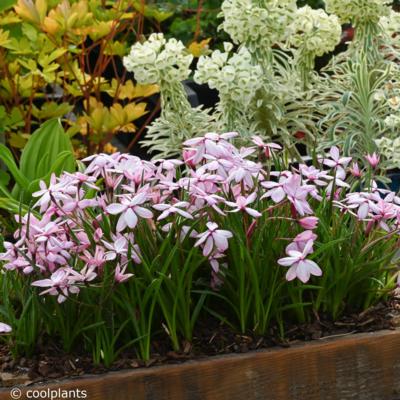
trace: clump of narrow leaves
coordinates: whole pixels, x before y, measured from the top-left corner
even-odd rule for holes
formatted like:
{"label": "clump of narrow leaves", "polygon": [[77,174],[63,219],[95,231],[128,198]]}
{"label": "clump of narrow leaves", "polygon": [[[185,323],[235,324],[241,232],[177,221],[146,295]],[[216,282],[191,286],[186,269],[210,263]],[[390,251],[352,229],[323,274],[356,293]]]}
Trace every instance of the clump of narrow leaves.
{"label": "clump of narrow leaves", "polygon": [[238,134],[230,132],[221,135],[214,133],[186,141],[182,161],[172,159],[149,162],[126,154],[99,154],[82,160],[88,165],[79,172],[64,174],[45,183],[33,195],[37,200],[31,212],[16,216],[19,226],[12,241],[4,242],[0,313],[3,322],[0,328],[16,354],[33,353],[38,336],[46,334],[61,341],[66,351],[82,347],[92,354],[95,362],[110,365],[122,350],[134,347],[142,359],[150,359],[152,339],[168,335],[174,349],[179,350],[183,342],[191,342],[198,318],[210,313],[239,331],[266,335],[272,323],[280,324],[284,336],[284,320],[304,321],[320,311],[334,318],[349,310],[362,310],[386,295],[394,285],[400,216],[400,199],[393,193],[376,185],[374,175],[380,159],[375,155],[368,156],[369,168],[361,169],[335,147],[316,160],[316,165],[285,165],[279,144],[263,142],[258,136],[253,138],[253,146],[238,149],[229,141]]}

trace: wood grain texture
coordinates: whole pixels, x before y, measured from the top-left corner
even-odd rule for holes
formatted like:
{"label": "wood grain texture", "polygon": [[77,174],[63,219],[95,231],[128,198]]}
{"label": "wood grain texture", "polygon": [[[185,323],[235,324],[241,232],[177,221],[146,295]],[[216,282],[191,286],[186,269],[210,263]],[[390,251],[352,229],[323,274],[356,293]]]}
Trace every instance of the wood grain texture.
{"label": "wood grain texture", "polygon": [[[400,400],[400,330],[351,335],[333,339],[321,340],[294,346],[290,348],[266,350],[240,355],[221,356],[182,364],[111,373],[58,382],[34,388],[86,389],[90,400],[291,400]],[[10,400],[9,390],[1,389],[0,400]]]}

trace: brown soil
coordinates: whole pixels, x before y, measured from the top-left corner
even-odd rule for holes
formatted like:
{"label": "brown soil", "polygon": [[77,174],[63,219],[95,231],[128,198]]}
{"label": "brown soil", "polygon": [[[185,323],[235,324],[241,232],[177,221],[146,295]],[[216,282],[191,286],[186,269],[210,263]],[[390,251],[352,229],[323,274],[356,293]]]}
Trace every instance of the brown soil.
{"label": "brown soil", "polygon": [[284,340],[281,339],[277,328],[271,328],[269,336],[259,337],[252,335],[240,335],[215,320],[208,320],[200,323],[192,344],[187,343],[182,352],[173,352],[168,341],[154,341],[153,346],[153,358],[147,363],[138,360],[134,354],[125,353],[109,368],[94,365],[90,355],[74,354],[65,354],[57,346],[53,345],[38,350],[38,354],[31,358],[25,358],[13,359],[7,347],[0,345],[0,386],[28,385],[41,382],[89,374],[95,374],[124,369],[132,369],[156,365],[181,363],[190,359],[199,359],[211,356],[233,353],[243,353],[264,348],[270,348],[275,346],[288,347],[301,341],[322,340],[332,337],[350,335],[354,333],[376,331],[386,329],[394,329],[400,325],[400,293],[387,302],[381,303],[359,314],[348,315],[335,322],[317,316],[312,323],[294,325],[286,327],[286,335]]}

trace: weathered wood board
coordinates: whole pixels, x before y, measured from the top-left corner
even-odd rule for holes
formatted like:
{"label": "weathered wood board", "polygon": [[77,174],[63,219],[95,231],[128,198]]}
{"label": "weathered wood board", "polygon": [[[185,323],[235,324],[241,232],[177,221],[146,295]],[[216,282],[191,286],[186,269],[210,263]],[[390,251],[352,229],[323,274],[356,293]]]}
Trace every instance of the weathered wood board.
{"label": "weathered wood board", "polygon": [[[272,349],[239,355],[233,355],[210,358],[202,361],[193,361],[178,365],[172,365],[111,373],[68,380],[30,388],[22,388],[21,399],[25,399],[26,390],[41,388],[70,390],[78,388],[87,391],[87,399],[92,400],[287,400],[400,400],[400,330],[351,335],[332,339],[320,340],[287,348]],[[10,389],[0,389],[0,400],[10,400]]]}

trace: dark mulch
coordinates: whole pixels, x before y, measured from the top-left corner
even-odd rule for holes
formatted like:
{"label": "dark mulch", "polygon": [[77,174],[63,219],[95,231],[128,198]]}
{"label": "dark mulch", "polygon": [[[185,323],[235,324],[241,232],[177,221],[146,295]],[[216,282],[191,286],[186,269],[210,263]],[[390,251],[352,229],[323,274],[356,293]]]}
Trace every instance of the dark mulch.
{"label": "dark mulch", "polygon": [[94,365],[90,356],[79,354],[65,354],[55,345],[41,346],[36,355],[29,359],[25,358],[13,359],[6,345],[0,346],[0,386],[26,385],[69,377],[80,376],[86,374],[97,374],[124,369],[133,369],[156,365],[181,363],[190,359],[199,359],[211,356],[234,353],[242,353],[276,346],[289,347],[296,343],[313,340],[322,340],[332,337],[338,337],[361,332],[368,332],[386,329],[394,329],[400,325],[400,293],[394,296],[391,300],[373,307],[359,314],[348,315],[335,322],[316,315],[313,323],[299,324],[286,327],[285,339],[281,338],[277,327],[272,327],[268,336],[258,337],[254,335],[241,335],[236,333],[231,329],[215,320],[209,320],[200,322],[192,344],[187,343],[181,353],[171,351],[168,341],[154,341],[153,346],[153,357],[149,362],[144,363],[136,358],[135,354],[124,353],[110,368]]}

